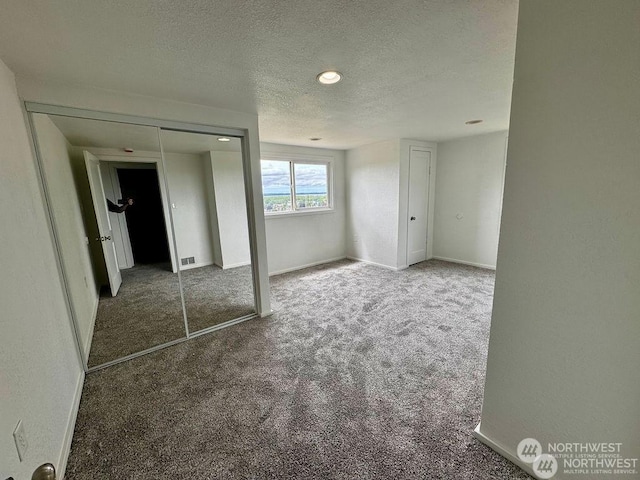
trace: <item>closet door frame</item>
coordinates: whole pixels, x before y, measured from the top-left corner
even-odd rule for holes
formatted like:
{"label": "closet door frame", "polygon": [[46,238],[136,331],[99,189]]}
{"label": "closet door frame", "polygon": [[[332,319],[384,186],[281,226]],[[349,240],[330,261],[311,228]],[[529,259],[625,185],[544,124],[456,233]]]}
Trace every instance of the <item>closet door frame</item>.
{"label": "closet door frame", "polygon": [[[271,314],[268,270],[266,258],[266,250],[264,218],[263,210],[255,208],[255,197],[261,198],[261,184],[255,180],[260,174],[253,165],[259,165],[259,159],[252,159],[250,153],[250,135],[247,129],[234,128],[106,112],[32,102],[24,102],[24,109],[31,134],[32,144],[35,155],[40,187],[48,216],[49,229],[56,255],[60,280],[64,290],[65,301],[75,338],[78,356],[85,372],[90,373],[167,347],[256,317],[265,317]],[[255,314],[228,321],[216,326],[190,334],[187,328],[185,337],[90,368],[84,355],[76,320],[62,261],[61,252],[46,181],[42,167],[42,159],[35,136],[32,114],[45,114],[153,127],[157,129],[162,153],[161,130],[168,130],[239,138],[241,143],[250,249],[254,298]],[[165,176],[165,187],[169,204],[171,200]],[[173,231],[173,212],[169,209],[170,218]],[[164,155],[161,153],[161,162],[164,171]],[[181,297],[183,297],[182,284],[179,274]],[[175,234],[169,241],[175,246]]]}

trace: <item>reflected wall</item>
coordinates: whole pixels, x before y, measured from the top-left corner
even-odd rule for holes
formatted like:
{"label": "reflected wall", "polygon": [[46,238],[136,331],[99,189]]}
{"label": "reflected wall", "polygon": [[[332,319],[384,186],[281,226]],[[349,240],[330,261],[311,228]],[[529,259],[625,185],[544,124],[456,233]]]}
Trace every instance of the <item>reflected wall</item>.
{"label": "reflected wall", "polygon": [[244,178],[240,139],[220,136],[161,130],[161,138],[164,158],[167,169],[175,229],[176,246],[181,274],[189,333],[197,332],[221,325],[229,321],[255,314],[255,305]]}
{"label": "reflected wall", "polygon": [[192,334],[203,333],[255,316],[254,272],[252,268],[241,141],[237,137],[219,143],[219,136],[160,130],[156,127],[32,112],[31,117],[45,193],[48,202],[75,331],[88,368],[104,366],[186,339]]}

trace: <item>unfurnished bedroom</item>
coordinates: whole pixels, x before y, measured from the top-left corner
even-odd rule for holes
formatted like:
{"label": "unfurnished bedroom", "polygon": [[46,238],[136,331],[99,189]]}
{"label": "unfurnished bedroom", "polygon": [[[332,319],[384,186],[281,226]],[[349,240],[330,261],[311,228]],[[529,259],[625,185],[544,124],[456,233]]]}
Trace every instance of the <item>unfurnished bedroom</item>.
{"label": "unfurnished bedroom", "polygon": [[[637,89],[640,4],[635,0],[445,0],[359,1],[260,0],[124,1],[5,0],[0,17],[0,463],[0,480],[193,479],[435,479],[488,480],[638,478],[640,452],[639,303],[640,176]],[[581,455],[585,449],[608,455]]]}

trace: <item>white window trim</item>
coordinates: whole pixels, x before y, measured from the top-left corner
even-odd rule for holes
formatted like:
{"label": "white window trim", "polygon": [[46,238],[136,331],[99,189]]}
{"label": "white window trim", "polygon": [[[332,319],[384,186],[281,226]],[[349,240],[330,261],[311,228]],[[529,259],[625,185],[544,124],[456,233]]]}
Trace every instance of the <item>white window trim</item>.
{"label": "white window trim", "polygon": [[[333,170],[334,156],[269,152],[261,154],[261,160],[274,161],[282,161],[289,162],[290,187],[291,190],[292,210],[288,211],[270,212],[264,212],[265,219],[292,216],[299,216],[332,213],[335,209],[334,201]],[[327,185],[328,207],[323,207],[296,209],[295,204],[295,178],[293,165],[297,163],[302,164],[319,164],[327,166]]]}

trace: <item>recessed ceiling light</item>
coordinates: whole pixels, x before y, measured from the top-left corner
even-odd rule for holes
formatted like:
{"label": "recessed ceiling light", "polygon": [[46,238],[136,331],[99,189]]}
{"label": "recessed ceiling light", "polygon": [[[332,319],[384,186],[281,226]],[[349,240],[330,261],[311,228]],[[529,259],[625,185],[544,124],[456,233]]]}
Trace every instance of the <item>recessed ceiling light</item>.
{"label": "recessed ceiling light", "polygon": [[229,142],[230,140],[230,138],[224,137],[219,137],[217,140],[221,142]]}
{"label": "recessed ceiling light", "polygon": [[465,122],[466,125],[473,125],[482,123],[484,121],[481,119],[476,119],[474,120],[470,120]]}
{"label": "recessed ceiling light", "polygon": [[317,137],[313,137],[308,140],[314,141],[318,141],[322,139],[323,138]]}
{"label": "recessed ceiling light", "polygon": [[342,79],[342,74],[336,71],[326,71],[317,75],[317,81],[323,84],[334,84],[338,82]]}

